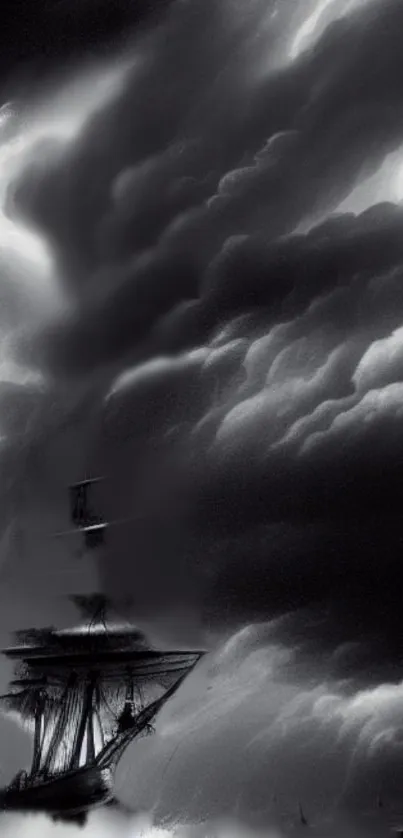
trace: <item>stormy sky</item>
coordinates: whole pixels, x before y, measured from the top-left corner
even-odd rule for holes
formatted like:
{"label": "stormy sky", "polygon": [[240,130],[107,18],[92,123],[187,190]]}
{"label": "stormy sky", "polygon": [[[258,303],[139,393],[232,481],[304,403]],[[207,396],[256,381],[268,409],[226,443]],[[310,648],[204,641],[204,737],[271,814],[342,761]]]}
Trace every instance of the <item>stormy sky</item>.
{"label": "stormy sky", "polygon": [[[403,780],[403,641],[401,609],[403,474],[403,7],[400,0],[118,0],[17,2],[1,31],[0,90],[0,638],[5,644],[12,629],[53,624],[64,628],[80,618],[69,594],[106,593],[116,617],[139,624],[156,644],[206,647],[208,656],[161,715],[154,738],[130,747],[117,770],[117,792],[128,808],[145,814],[144,835],[152,835],[157,821],[168,834],[198,836],[196,823],[212,818],[220,835],[290,835],[302,801],[318,834],[387,835],[387,821],[396,816]],[[106,477],[95,498],[109,520],[118,521],[98,555],[83,553],[78,539],[54,537],[68,527],[67,484],[99,473]],[[11,720],[0,718],[0,777],[5,783],[29,758],[30,740]],[[20,836],[71,835],[67,828],[38,820],[10,820],[3,827]],[[132,835],[136,822],[101,813],[86,829],[94,834]],[[1,664],[0,686],[5,688],[11,672]]]}

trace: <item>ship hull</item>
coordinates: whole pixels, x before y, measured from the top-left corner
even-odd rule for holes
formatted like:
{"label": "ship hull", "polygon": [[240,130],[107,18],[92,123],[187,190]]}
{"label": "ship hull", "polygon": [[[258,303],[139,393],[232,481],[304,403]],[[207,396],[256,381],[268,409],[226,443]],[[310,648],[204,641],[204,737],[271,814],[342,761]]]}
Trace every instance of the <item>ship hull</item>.
{"label": "ship hull", "polygon": [[72,770],[45,781],[29,784],[19,789],[10,788],[3,791],[0,797],[0,807],[4,810],[46,811],[50,814],[74,814],[104,805],[113,798],[113,790],[112,773],[110,768],[102,768],[95,765]]}

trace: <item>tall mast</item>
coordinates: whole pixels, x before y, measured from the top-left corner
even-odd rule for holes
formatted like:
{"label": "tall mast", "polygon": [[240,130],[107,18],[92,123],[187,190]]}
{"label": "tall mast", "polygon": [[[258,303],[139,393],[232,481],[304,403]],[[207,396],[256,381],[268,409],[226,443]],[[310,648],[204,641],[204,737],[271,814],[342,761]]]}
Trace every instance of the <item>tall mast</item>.
{"label": "tall mast", "polygon": [[87,718],[87,728],[86,733],[87,737],[86,758],[86,764],[91,764],[95,759],[95,750],[94,727],[94,712],[92,706]]}
{"label": "tall mast", "polygon": [[102,749],[105,745],[105,739],[103,726],[101,716],[100,705],[101,707],[101,696],[99,682],[96,683],[95,690],[95,705],[93,717],[93,730],[94,728],[94,721],[96,717],[98,728],[98,732],[100,739]]}
{"label": "tall mast", "polygon": [[82,748],[86,731],[88,731],[88,720],[92,717],[93,711],[93,698],[97,680],[97,674],[91,671],[87,687],[83,707],[74,743],[72,758],[70,766],[71,769],[79,768]]}
{"label": "tall mast", "polygon": [[95,483],[102,481],[103,477],[84,480],[70,486],[70,515],[72,523],[77,529],[83,533],[86,547],[91,549],[100,546],[104,543],[104,535],[108,525],[101,515],[97,514],[92,510],[89,497],[90,487]]}
{"label": "tall mast", "polygon": [[41,690],[37,695],[37,699],[35,711],[35,719],[34,742],[33,757],[31,769],[31,775],[35,775],[39,771],[41,758],[42,740],[42,726],[44,710],[44,696]]}
{"label": "tall mast", "polygon": [[126,697],[126,701],[133,705],[134,697],[134,689],[133,674],[130,666],[127,670],[127,676]]}
{"label": "tall mast", "polygon": [[70,504],[70,518],[73,528],[55,533],[55,537],[70,536],[79,533],[83,534],[85,547],[88,549],[94,549],[102,546],[105,542],[105,533],[113,526],[117,526],[127,523],[134,519],[130,518],[121,519],[110,521],[106,521],[102,514],[96,511],[91,504],[91,489],[92,485],[103,481],[105,477],[97,477],[84,480],[69,486]]}

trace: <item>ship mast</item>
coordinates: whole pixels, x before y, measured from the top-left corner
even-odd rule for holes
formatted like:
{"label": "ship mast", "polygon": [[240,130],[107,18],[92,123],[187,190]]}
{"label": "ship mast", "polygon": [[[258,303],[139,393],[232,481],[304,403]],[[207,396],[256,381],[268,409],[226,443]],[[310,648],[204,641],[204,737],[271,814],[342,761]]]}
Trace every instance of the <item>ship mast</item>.
{"label": "ship mast", "polygon": [[95,706],[94,713],[92,719],[93,731],[94,733],[94,722],[96,718],[98,728],[98,732],[100,739],[102,749],[105,745],[105,739],[103,726],[101,716],[100,708],[101,702],[100,687],[98,682],[95,687]]}
{"label": "ship mast", "polygon": [[38,773],[40,766],[42,752],[43,736],[43,726],[45,703],[45,697],[43,691],[39,689],[36,699],[35,715],[34,722],[35,726],[34,731],[34,737],[33,756],[31,768],[31,775],[35,775]]}
{"label": "ship mast", "polygon": [[[34,742],[32,765],[28,785],[31,790],[50,780],[58,783],[84,769],[97,772],[113,768],[130,741],[150,731],[155,717],[164,704],[176,691],[202,655],[202,651],[160,651],[149,645],[143,633],[133,627],[128,631],[114,629],[110,635],[106,628],[107,596],[96,594],[89,597],[74,597],[75,604],[83,611],[91,610],[89,628],[102,622],[107,633],[86,631],[80,626],[67,632],[52,629],[15,633],[16,644],[3,651],[7,657],[19,660],[29,675],[31,689],[2,697],[7,708],[18,712],[34,726]],[[107,527],[123,523],[118,521],[107,522],[92,510],[89,500],[90,487],[104,478],[92,478],[70,486],[70,514],[75,529],[67,532],[83,534],[86,548],[102,546]],[[24,789],[20,783],[16,788],[18,793]]]}
{"label": "ship mast", "polygon": [[91,490],[93,485],[105,481],[104,477],[100,476],[83,480],[69,486],[70,503],[70,518],[73,528],[55,533],[56,537],[72,536],[78,533],[84,535],[84,544],[87,549],[94,549],[103,546],[105,542],[105,536],[108,529],[128,523],[134,519],[128,518],[106,521],[102,515],[94,511],[91,502]]}
{"label": "ship mast", "polygon": [[105,478],[97,477],[81,481],[70,486],[70,515],[72,523],[77,529],[83,533],[86,548],[92,549],[103,545],[105,533],[108,525],[101,515],[95,513],[91,507],[90,500],[90,490],[93,485],[100,482]]}
{"label": "ship mast", "polygon": [[90,672],[86,689],[84,702],[74,742],[72,757],[69,768],[76,769],[80,767],[81,755],[85,736],[87,733],[87,755],[90,755],[91,762],[95,757],[95,749],[93,725],[93,706],[94,694],[97,681],[97,673]]}
{"label": "ship mast", "polygon": [[91,764],[95,759],[95,747],[94,724],[94,711],[92,705],[89,713],[88,714],[87,719],[86,738],[87,736],[86,755],[86,764]]}

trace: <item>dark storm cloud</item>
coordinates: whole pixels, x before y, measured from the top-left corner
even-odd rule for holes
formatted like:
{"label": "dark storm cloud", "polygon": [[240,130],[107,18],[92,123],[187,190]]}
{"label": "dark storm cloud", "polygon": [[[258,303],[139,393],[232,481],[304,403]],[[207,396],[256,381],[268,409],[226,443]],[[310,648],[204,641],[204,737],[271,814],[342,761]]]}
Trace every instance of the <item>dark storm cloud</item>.
{"label": "dark storm cloud", "polygon": [[[165,528],[161,545],[150,537],[150,523],[141,533],[142,550],[151,550],[156,574],[152,595],[142,590],[143,603],[154,601],[166,555],[172,556],[173,581],[193,577],[205,621],[235,627],[239,623],[314,606],[327,628],[309,649],[313,660],[348,642],[363,643],[362,659],[347,664],[363,678],[399,678],[402,653],[399,628],[401,612],[394,593],[400,577],[401,440],[400,435],[401,371],[400,210],[385,206],[348,220],[328,222],[308,235],[282,241],[286,257],[279,261],[288,293],[288,319],[278,325],[269,307],[253,320],[239,318],[204,349],[151,363],[127,375],[126,389],[118,384],[106,415],[106,426],[114,431],[121,452],[118,459],[110,447],[112,483],[123,490],[107,502],[113,518],[121,505],[135,516],[147,506],[150,522],[166,514],[178,537],[171,541]],[[134,581],[142,566],[114,541],[113,555]],[[282,637],[291,649],[304,632],[304,614]],[[117,597],[121,592],[121,578],[105,564],[104,572]],[[166,500],[176,489],[184,500],[172,507]],[[144,455],[143,437],[150,439],[154,457]],[[162,456],[168,456],[169,469],[163,482]],[[245,242],[241,242],[239,262],[244,265]],[[193,366],[192,380],[183,375],[189,363]],[[147,475],[152,485],[150,493],[143,493]],[[371,670],[368,669],[368,648],[372,648]],[[302,265],[301,292],[297,266]],[[264,293],[263,281],[255,285]]]}
{"label": "dark storm cloud", "polygon": [[[168,24],[139,46],[139,64],[128,77],[122,96],[91,120],[80,141],[60,158],[39,168],[32,164],[13,194],[17,208],[49,237],[58,252],[65,278],[82,300],[71,319],[46,340],[48,362],[58,369],[78,370],[105,363],[106,345],[111,356],[118,357],[145,340],[152,325],[183,300],[202,298],[194,315],[200,335],[211,328],[216,298],[209,293],[204,303],[204,289],[210,287],[211,259],[217,257],[229,236],[239,234],[261,235],[264,244],[339,205],[360,178],[376,169],[387,153],[399,145],[402,120],[398,38],[401,10],[399,2],[372,3],[330,26],[313,49],[294,61],[262,70],[262,56],[275,35],[281,37],[274,20],[270,36],[267,5],[255,3],[247,17],[233,4],[183,4],[174,9]],[[376,50],[376,70],[369,70],[369,56]],[[255,34],[266,24],[267,41]],[[144,299],[144,283],[151,292],[148,304]],[[251,245],[250,261],[260,262]]]}
{"label": "dark storm cloud", "polygon": [[54,83],[56,77],[60,77],[79,61],[88,61],[93,54],[110,53],[111,45],[120,41],[124,43],[128,33],[155,20],[159,13],[163,13],[169,7],[169,0],[139,0],[135,2],[128,0],[85,0],[81,3],[76,0],[41,0],[37,3],[30,0],[17,0],[11,5],[6,5],[2,10],[2,24],[0,36],[0,87],[3,97],[31,95],[41,89],[44,84]]}
{"label": "dark storm cloud", "polygon": [[[247,612],[294,607],[330,597],[332,590],[341,591],[345,563],[356,591],[374,586],[377,549],[390,531],[388,567],[394,567],[395,543],[392,509],[399,509],[399,356],[383,362],[382,380],[369,383],[364,355],[375,341],[385,339],[400,323],[401,210],[385,204],[358,216],[338,216],[304,233],[297,226],[325,216],[400,143],[401,116],[398,30],[402,7],[396,2],[368,4],[329,26],[317,43],[294,62],[287,59],[285,46],[265,68],[267,45],[285,33],[265,4],[254,3],[249,17],[235,3],[219,4],[178,3],[165,25],[138,42],[135,63],[119,96],[93,116],[76,141],[50,157],[40,150],[9,195],[9,206],[44,233],[54,247],[64,286],[72,301],[70,314],[53,324],[36,342],[37,359],[59,373],[79,376],[112,363],[112,372],[142,361],[141,382],[135,377],[108,402],[104,426],[112,439],[107,469],[122,480],[110,513],[123,503],[128,516],[140,502],[139,552],[155,556],[156,569],[171,537],[183,578],[192,566],[210,582],[221,606],[228,583],[236,614],[242,607],[242,565],[252,552]],[[276,529],[284,522],[291,576],[271,571],[271,593],[260,585],[268,560],[263,527],[274,535],[269,549],[282,555],[283,542]],[[369,510],[377,510],[364,549],[356,540],[355,521]],[[162,530],[147,542],[156,506],[160,511]],[[131,564],[122,544],[117,551],[123,568]],[[151,475],[149,492],[141,489],[147,470]],[[367,582],[356,582],[367,563]],[[291,568],[304,567],[300,583]],[[376,74],[369,59],[376,45]],[[237,333],[232,344],[226,336],[229,327]],[[137,476],[123,475],[134,464]],[[267,39],[255,37],[266,26]],[[339,565],[339,554],[353,557]],[[167,492],[177,499],[166,506]],[[200,538],[200,557],[193,541]]]}
{"label": "dark storm cloud", "polygon": [[[358,748],[356,789],[364,783],[373,747],[379,764],[401,764],[398,710],[402,659],[400,591],[403,360],[401,207],[385,202],[359,215],[329,214],[402,143],[401,2],[368,2],[331,26],[293,62],[287,52],[293,33],[285,2],[275,18],[275,5],[253,2],[248,17],[237,2],[217,3],[177,2],[167,22],[137,41],[132,66],[119,93],[93,116],[73,142],[30,150],[25,171],[9,188],[8,209],[49,239],[55,256],[57,279],[70,305],[50,311],[45,324],[36,320],[12,339],[13,360],[42,372],[41,384],[4,386],[1,392],[10,484],[18,486],[15,468],[22,450],[30,452],[22,472],[35,496],[23,514],[48,529],[64,527],[64,484],[88,471],[108,476],[102,499],[107,518],[126,522],[112,529],[99,568],[102,586],[119,610],[149,628],[153,639],[210,644],[248,622],[267,621],[254,638],[247,629],[232,668],[219,654],[194,705],[163,729],[155,749],[171,754],[178,737],[185,737],[187,753],[181,769],[189,785],[175,783],[178,806],[196,783],[195,751],[208,798],[228,771],[228,784],[216,809],[232,796],[231,778],[242,785],[257,759],[254,745],[232,775],[228,760],[241,760],[243,749],[258,738],[262,760],[274,758],[284,781],[296,753],[293,795],[307,794],[317,751],[328,768],[330,745],[338,748],[333,778],[338,789],[352,749]],[[237,744],[221,716],[232,700]],[[44,538],[38,534],[34,552],[36,568]],[[268,789],[260,779],[256,796],[262,801]],[[394,683],[379,694],[377,687],[386,678]],[[272,719],[267,725],[269,678]],[[49,569],[49,544],[41,572]],[[153,787],[145,771],[145,795]],[[250,701],[252,723],[244,722]],[[34,422],[30,396],[38,405]]]}

